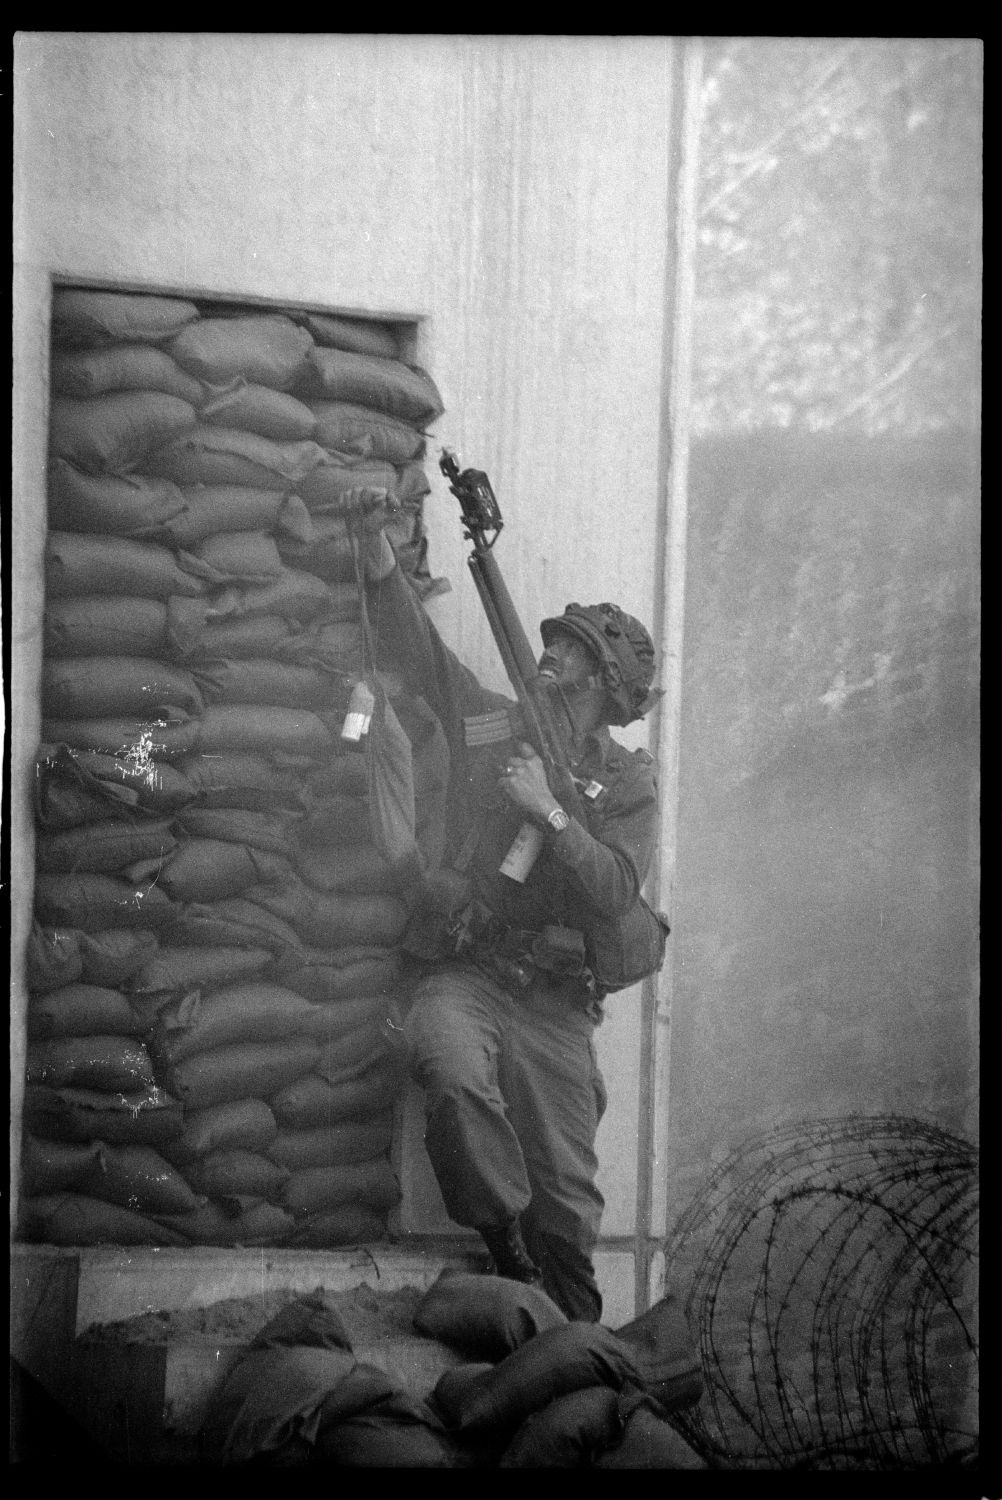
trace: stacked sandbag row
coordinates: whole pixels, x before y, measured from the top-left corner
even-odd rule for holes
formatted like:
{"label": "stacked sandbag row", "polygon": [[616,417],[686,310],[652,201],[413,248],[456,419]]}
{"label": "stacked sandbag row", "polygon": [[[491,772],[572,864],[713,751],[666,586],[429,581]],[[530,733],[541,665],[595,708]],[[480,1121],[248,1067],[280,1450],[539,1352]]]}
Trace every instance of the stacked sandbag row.
{"label": "stacked sandbag row", "polygon": [[[27,1237],[63,1243],[343,1244],[381,1237],[399,1190],[388,1157],[400,1072],[384,1027],[407,910],[393,870],[372,844],[366,748],[341,739],[352,688],[365,665],[358,585],[342,507],[346,488],[384,484],[402,499],[397,540],[417,588],[435,587],[423,570],[421,427],[442,409],[430,379],[391,355],[388,330],[316,315],[212,315],[185,300],[58,290],[54,302],[42,746],[38,757],[36,919],[29,956],[29,1037],[23,1194]],[[444,783],[425,716],[400,685],[389,685],[416,752],[415,780],[426,794],[425,821]]]}
{"label": "stacked sandbag row", "polygon": [[198,1435],[202,1461],[219,1466],[258,1463],[291,1467],[306,1464],[398,1469],[519,1468],[706,1469],[707,1463],[678,1430],[682,1410],[698,1402],[703,1384],[698,1354],[677,1300],[670,1296],[617,1330],[596,1323],[570,1322],[542,1290],[502,1278],[445,1271],[422,1298],[413,1316],[416,1331],[457,1351],[463,1363],[451,1363],[426,1398],[409,1391],[383,1369],[357,1357],[333,1299],[319,1291],[290,1301],[258,1332],[212,1394]]}

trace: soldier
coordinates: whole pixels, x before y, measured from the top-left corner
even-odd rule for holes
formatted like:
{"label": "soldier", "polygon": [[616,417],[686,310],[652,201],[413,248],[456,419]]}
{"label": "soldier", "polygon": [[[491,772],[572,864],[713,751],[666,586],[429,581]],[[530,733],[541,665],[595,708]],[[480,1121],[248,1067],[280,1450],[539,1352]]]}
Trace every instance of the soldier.
{"label": "soldier", "polygon": [[[567,816],[531,743],[509,740],[502,759],[469,747],[465,720],[515,704],[483,687],[445,644],[404,575],[382,527],[393,511],[368,494],[363,549],[369,617],[377,631],[380,665],[392,666],[424,697],[442,724],[452,756],[446,866],[428,879],[404,944],[422,957],[405,1029],[409,1066],[426,1099],[426,1148],[452,1220],[478,1230],[500,1275],[541,1285],[571,1320],[598,1321],[602,1306],[592,1259],[604,1203],[596,1184],[595,1135],[607,1101],[592,1039],[610,983],[604,982],[597,935],[652,951],[619,956],[643,974],[661,966],[667,926],[639,899],[658,835],[657,789],[650,755],[619,746],[607,727],[638,720],[653,700],[654,648],[640,622],[613,605],[568,605],[562,615],[542,621],[539,670],[560,703],[583,820]],[[542,832],[542,849],[524,880],[499,871],[516,834],[526,820]],[[652,926],[627,920],[641,910],[652,918]]]}

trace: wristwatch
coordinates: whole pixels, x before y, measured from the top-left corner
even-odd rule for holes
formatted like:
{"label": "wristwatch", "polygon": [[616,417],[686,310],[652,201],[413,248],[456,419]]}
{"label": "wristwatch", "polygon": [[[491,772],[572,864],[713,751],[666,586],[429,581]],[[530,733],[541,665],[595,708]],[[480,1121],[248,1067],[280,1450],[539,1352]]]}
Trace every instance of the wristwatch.
{"label": "wristwatch", "polygon": [[548,815],[547,822],[550,828],[556,833],[561,833],[569,826],[570,820],[569,816],[561,807],[556,808]]}

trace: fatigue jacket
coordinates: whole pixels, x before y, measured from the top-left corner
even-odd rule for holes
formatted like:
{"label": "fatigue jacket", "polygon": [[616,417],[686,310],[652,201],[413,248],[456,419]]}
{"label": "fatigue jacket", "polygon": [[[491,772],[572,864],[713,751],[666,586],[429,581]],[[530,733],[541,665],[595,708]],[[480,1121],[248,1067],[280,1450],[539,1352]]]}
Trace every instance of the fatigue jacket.
{"label": "fatigue jacket", "polygon": [[440,721],[451,750],[450,813],[445,863],[452,864],[476,824],[476,844],[468,867],[478,896],[505,924],[534,931],[554,923],[587,931],[595,916],[618,916],[628,911],[639,896],[651,862],[657,835],[657,789],[651,756],[645,750],[630,751],[616,742],[604,725],[589,737],[573,770],[576,776],[601,788],[593,797],[582,796],[577,809],[566,807],[573,820],[565,831],[544,830],[544,846],[524,884],[499,873],[499,866],[527,814],[513,805],[497,784],[500,768],[513,749],[512,740],[480,749],[467,748],[464,718],[502,708],[517,709],[515,700],[485,688],[446,645],[398,565],[386,579],[368,586],[368,609],[377,640],[377,660],[402,672],[410,689],[421,694]]}

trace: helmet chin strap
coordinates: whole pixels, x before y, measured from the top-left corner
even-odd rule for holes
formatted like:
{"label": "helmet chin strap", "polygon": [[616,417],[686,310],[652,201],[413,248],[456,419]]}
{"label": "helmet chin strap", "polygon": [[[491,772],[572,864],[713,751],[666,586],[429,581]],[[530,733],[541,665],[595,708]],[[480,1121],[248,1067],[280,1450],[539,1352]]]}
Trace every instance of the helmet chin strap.
{"label": "helmet chin strap", "polygon": [[570,684],[566,687],[557,680],[552,682],[551,688],[559,700],[568,724],[572,740],[577,741],[581,730],[574,713],[575,702],[580,703],[584,694],[590,695],[598,689],[605,695],[605,689],[598,675],[592,674],[585,682],[578,684]]}

